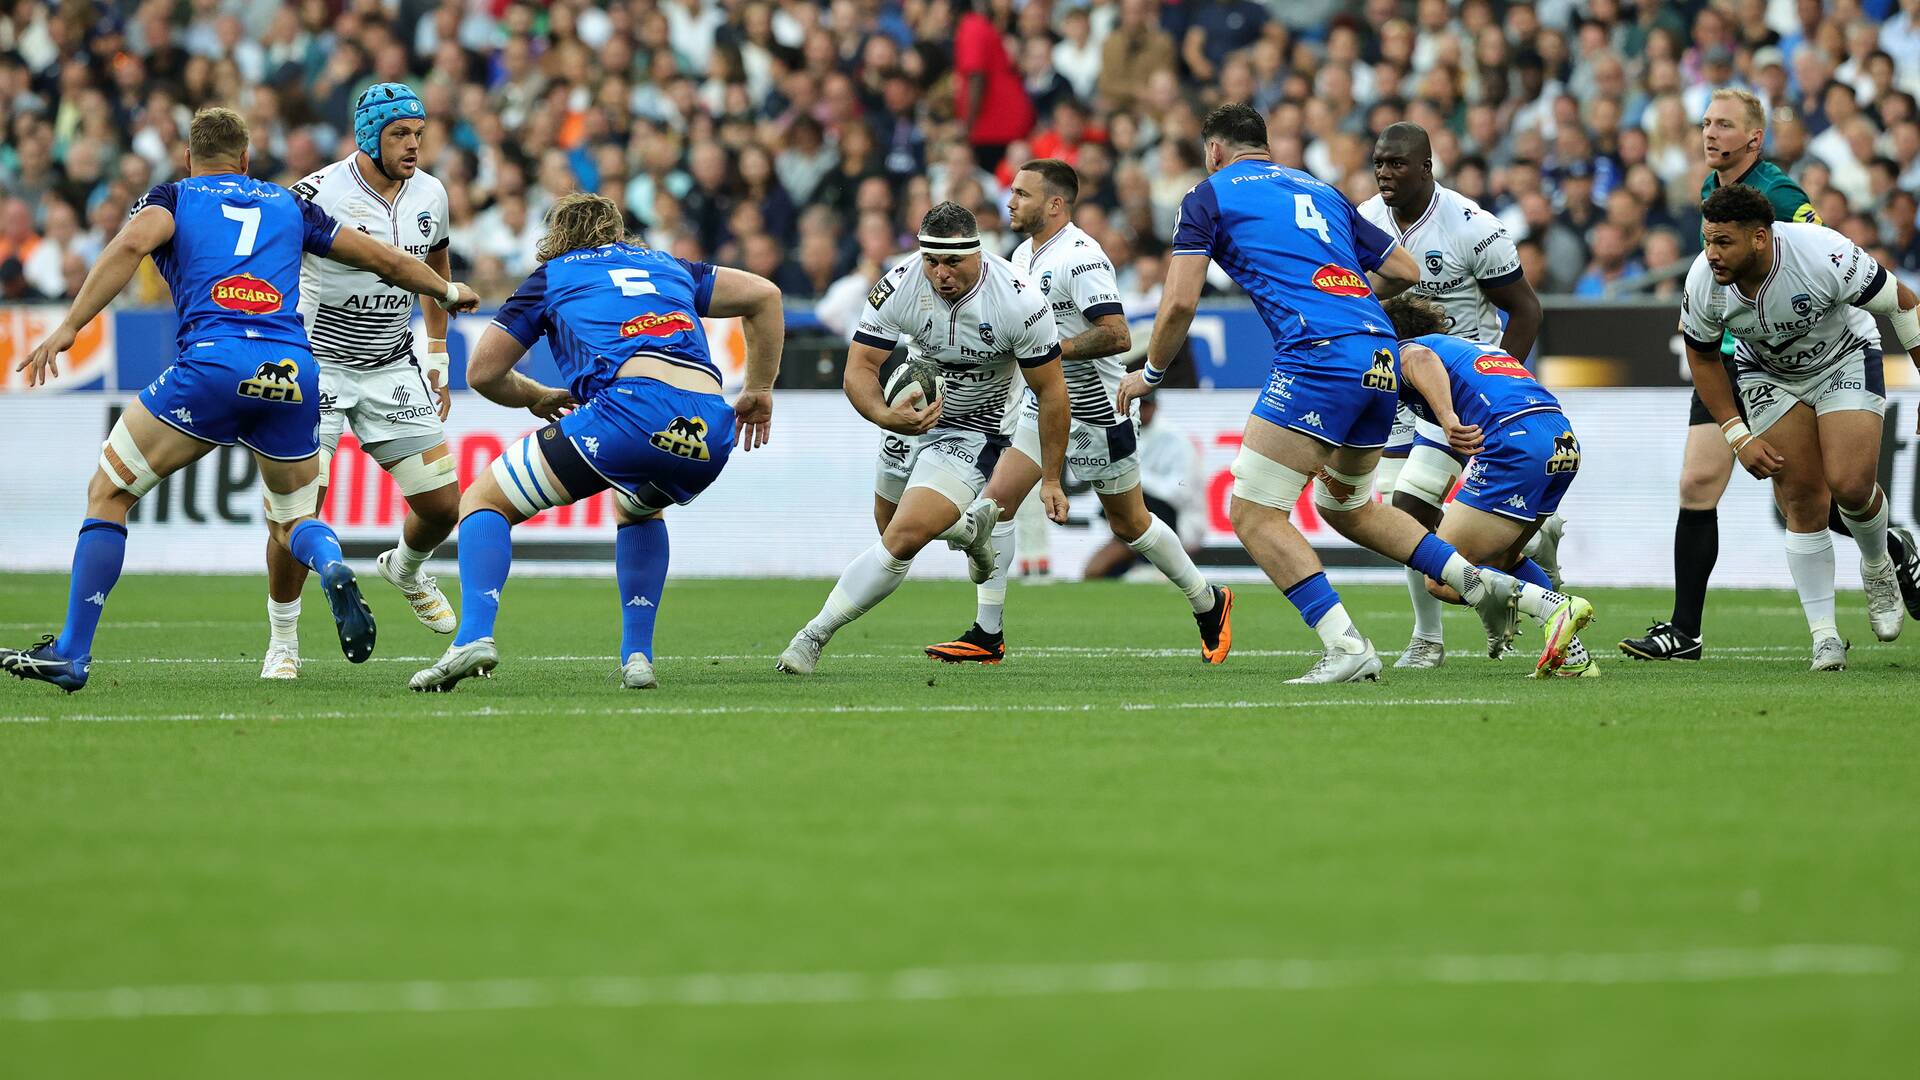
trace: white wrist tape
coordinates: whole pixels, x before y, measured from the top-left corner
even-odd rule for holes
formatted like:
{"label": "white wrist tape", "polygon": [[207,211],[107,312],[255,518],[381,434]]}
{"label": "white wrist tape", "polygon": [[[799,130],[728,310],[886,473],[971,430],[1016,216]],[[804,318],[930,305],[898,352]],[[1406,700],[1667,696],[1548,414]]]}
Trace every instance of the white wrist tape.
{"label": "white wrist tape", "polygon": [[1736,451],[1742,440],[1752,438],[1750,429],[1744,420],[1736,418],[1728,421],[1721,425],[1724,437],[1730,446],[1735,446]]}
{"label": "white wrist tape", "polygon": [[1889,317],[1896,338],[1904,349],[1910,352],[1920,347],[1920,308],[1898,310]]}
{"label": "white wrist tape", "polygon": [[424,374],[436,375],[438,379],[429,379],[429,387],[436,389],[447,387],[450,368],[449,355],[446,351],[437,352],[429,351],[421,362],[421,368]]}
{"label": "white wrist tape", "polygon": [[458,283],[449,282],[447,289],[441,302],[443,307],[452,308],[458,304],[460,297]]}

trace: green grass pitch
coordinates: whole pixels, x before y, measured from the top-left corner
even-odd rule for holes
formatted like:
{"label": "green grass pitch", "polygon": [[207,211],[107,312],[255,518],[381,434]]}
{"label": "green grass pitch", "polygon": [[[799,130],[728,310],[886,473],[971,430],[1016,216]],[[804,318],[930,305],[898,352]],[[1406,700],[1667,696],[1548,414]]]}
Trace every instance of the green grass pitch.
{"label": "green grass pitch", "polygon": [[[613,678],[618,605],[610,582],[522,577],[507,589],[498,677],[441,697],[408,694],[405,678],[444,647],[375,579],[380,655],[362,668],[341,661],[318,594],[309,589],[298,684],[263,685],[264,591],[258,579],[128,577],[114,593],[85,692],[0,681],[0,807],[0,1074],[10,1077],[1268,1077],[1912,1077],[1920,1041],[1920,640],[1871,645],[1858,596],[1842,597],[1854,667],[1841,675],[1808,674],[1805,626],[1789,593],[1717,593],[1705,665],[1633,665],[1612,649],[1666,604],[1655,592],[1596,591],[1603,679],[1535,683],[1478,655],[1472,614],[1449,615],[1454,657],[1438,672],[1388,672],[1380,686],[1290,688],[1316,641],[1274,589],[1242,586],[1233,659],[1205,669],[1181,598],[1163,585],[1013,586],[1013,656],[1000,668],[941,668],[917,653],[968,622],[970,586],[915,582],[837,639],[814,679],[777,676],[771,660],[828,591],[826,581],[673,581],[662,604],[658,693],[622,693]],[[58,625],[64,578],[0,575],[0,638],[19,645]],[[1409,621],[1401,588],[1347,588],[1348,605],[1384,652],[1402,644]]]}

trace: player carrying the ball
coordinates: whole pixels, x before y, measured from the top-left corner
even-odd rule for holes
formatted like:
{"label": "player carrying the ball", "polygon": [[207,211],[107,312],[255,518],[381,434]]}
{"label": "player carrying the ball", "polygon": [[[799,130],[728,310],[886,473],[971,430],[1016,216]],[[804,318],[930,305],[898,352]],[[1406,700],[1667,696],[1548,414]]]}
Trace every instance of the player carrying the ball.
{"label": "player carrying the ball", "polygon": [[[860,414],[887,431],[880,453],[874,508],[882,539],[848,565],[815,618],[797,633],[776,664],[778,671],[810,675],[833,634],[884,600],[902,583],[914,558],[931,541],[941,538],[967,553],[970,577],[977,585],[988,580],[996,561],[992,532],[1002,508],[981,494],[1009,442],[1004,432],[1015,366],[1037,399],[1041,498],[1051,520],[1064,521],[1068,503],[1061,483],[1069,421],[1068,389],[1059,361],[1061,347],[1046,295],[1007,261],[982,249],[975,215],[960,205],[946,201],[931,208],[921,222],[919,267],[907,261],[884,275],[871,292],[849,352],[843,389]],[[904,337],[911,362],[934,360],[945,383],[944,396],[929,403],[912,397],[890,405],[877,378],[881,365]]]}
{"label": "player carrying the ball", "polygon": [[[1829,491],[1859,548],[1870,624],[1875,637],[1888,642],[1900,635],[1905,611],[1888,545],[1888,498],[1878,483],[1885,391],[1881,342],[1849,319],[1852,308],[1889,316],[1897,341],[1920,359],[1920,298],[1848,238],[1822,225],[1778,221],[1766,194],[1742,183],[1717,188],[1702,204],[1704,248],[1686,279],[1680,328],[1697,392],[1742,466],[1756,478],[1771,479],[1786,522],[1786,559],[1813,638],[1812,671],[1844,670],[1847,647],[1836,630],[1835,559],[1829,524]],[[1737,390],[1721,363],[1720,341],[1728,331],[1736,341]]]}
{"label": "player carrying the ball", "polygon": [[[1079,181],[1071,166],[1055,158],[1023,164],[1012,181],[1009,203],[1011,226],[1028,237],[1015,251],[1010,262],[1047,298],[1061,336],[1061,363],[1072,411],[1067,466],[1096,492],[1114,536],[1150,562],[1186,595],[1199,627],[1204,662],[1222,664],[1231,648],[1232,592],[1207,582],[1173,530],[1148,509],[1142,491],[1134,419],[1114,411],[1114,396],[1126,368],[1118,356],[1131,346],[1130,332],[1122,310],[1113,267],[1098,242],[1071,222]],[[977,620],[960,638],[926,648],[927,655],[946,662],[999,663],[1004,657],[1003,611],[1015,544],[1014,514],[1041,477],[1038,399],[1026,393],[1010,449],[1001,455],[985,493],[1001,507],[1001,519],[992,532],[996,556],[992,576],[977,588]]]}
{"label": "player carrying the ball", "polygon": [[[365,452],[393,477],[408,506],[398,545],[377,557],[378,573],[406,597],[417,619],[436,633],[452,634],[457,618],[442,591],[421,568],[456,523],[460,492],[443,425],[450,408],[446,312],[432,303],[422,308],[428,340],[424,367],[416,358],[412,328],[413,295],[367,273],[309,254],[302,260],[300,309],[320,372],[321,441],[318,500],[323,507],[332,459],[344,429],[351,426]],[[327,211],[344,225],[396,244],[443,276],[450,276],[447,194],[441,183],[416,165],[428,121],[421,100],[406,85],[381,82],[361,93],[354,115],[357,152],[295,183],[292,192]],[[306,568],[277,545],[268,544],[270,640],[261,674],[264,679],[296,679],[300,662],[297,632]]]}
{"label": "player carrying the ball", "polygon": [[[683,260],[628,239],[619,205],[600,195],[575,193],[555,202],[536,254],[541,264],[499,310],[468,362],[468,382],[484,398],[555,421],[514,443],[461,496],[458,550],[462,602],[456,639],[439,661],[409,679],[414,691],[446,691],[470,676],[487,675],[500,663],[493,632],[511,562],[511,526],[553,507],[564,506],[611,488],[616,512],[615,575],[622,612],[621,685],[629,689],[655,689],[653,634],[668,568],[669,545],[663,510],[690,502],[716,480],[737,444],[748,451],[768,442],[773,388],[785,336],[780,294],[772,282],[743,271]],[[723,379],[710,354],[701,318],[743,316],[747,383],[731,407],[721,395]],[[544,336],[569,389],[547,387],[512,370],[527,350]]]}

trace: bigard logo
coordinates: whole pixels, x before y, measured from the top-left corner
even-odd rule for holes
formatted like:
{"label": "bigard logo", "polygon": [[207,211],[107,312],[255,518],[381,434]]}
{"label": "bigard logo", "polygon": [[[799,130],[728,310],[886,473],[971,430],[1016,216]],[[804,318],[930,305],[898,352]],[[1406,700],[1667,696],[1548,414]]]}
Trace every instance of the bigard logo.
{"label": "bigard logo", "polygon": [[1554,450],[1546,465],[1546,471],[1549,475],[1574,472],[1578,471],[1580,460],[1580,450],[1576,437],[1569,431],[1555,437]]}
{"label": "bigard logo", "polygon": [[651,444],[656,448],[679,457],[697,461],[709,461],[710,454],[704,437],[709,429],[705,419],[676,416],[666,426],[664,430],[653,433],[650,437]]}
{"label": "bigard logo", "polygon": [[299,368],[295,360],[289,358],[260,364],[253,376],[237,384],[236,395],[271,402],[297,403],[303,400],[298,383]]}
{"label": "bigard logo", "polygon": [[1371,369],[1362,377],[1362,384],[1367,389],[1397,394],[1397,380],[1393,365],[1394,358],[1392,353],[1384,348],[1373,353]]}
{"label": "bigard logo", "polygon": [[1474,361],[1475,371],[1481,374],[1520,378],[1531,378],[1531,373],[1520,363],[1511,356],[1503,354],[1492,354],[1482,356]]}
{"label": "bigard logo", "polygon": [[214,304],[224,309],[255,315],[275,313],[281,310],[283,299],[281,292],[268,282],[249,274],[236,274],[219,280],[212,286],[210,297]]}
{"label": "bigard logo", "polygon": [[1319,290],[1332,295],[1358,297],[1371,296],[1371,290],[1363,276],[1351,270],[1332,264],[1323,264],[1312,276],[1312,283]]}
{"label": "bigard logo", "polygon": [[663,337],[695,330],[694,320],[684,312],[673,311],[664,313],[649,313],[633,317],[622,324],[620,332],[623,338],[640,337]]}

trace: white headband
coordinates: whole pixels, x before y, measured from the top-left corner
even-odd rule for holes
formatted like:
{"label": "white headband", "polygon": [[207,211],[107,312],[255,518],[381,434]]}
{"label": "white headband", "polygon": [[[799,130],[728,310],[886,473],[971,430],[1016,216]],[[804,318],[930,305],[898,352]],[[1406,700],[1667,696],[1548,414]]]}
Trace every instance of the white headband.
{"label": "white headband", "polygon": [[917,237],[921,253],[935,256],[979,254],[982,250],[980,236],[954,237],[935,237],[920,233]]}

